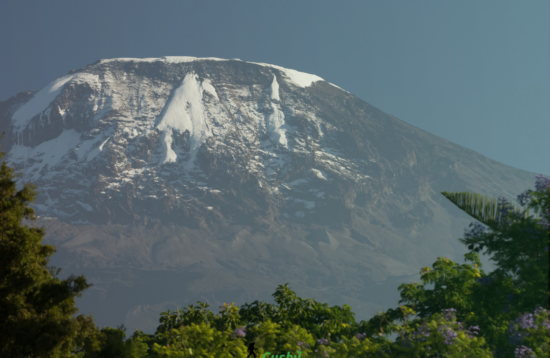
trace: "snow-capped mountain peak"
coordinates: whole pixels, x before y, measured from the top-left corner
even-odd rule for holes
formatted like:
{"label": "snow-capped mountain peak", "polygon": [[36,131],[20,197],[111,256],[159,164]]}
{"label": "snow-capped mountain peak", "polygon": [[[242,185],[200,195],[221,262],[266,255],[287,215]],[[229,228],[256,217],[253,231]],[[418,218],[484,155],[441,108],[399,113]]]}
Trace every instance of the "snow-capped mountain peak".
{"label": "snow-capped mountain peak", "polygon": [[[273,65],[215,58],[164,57],[140,59],[125,58],[102,60],[57,79],[39,91],[20,95],[2,104],[9,162],[18,164],[23,173],[23,180],[35,182],[41,190],[36,206],[38,215],[57,217],[69,222],[86,223],[145,223],[152,219],[199,227],[230,222],[248,222],[262,220],[289,220],[299,222],[351,222],[359,200],[375,202],[406,176],[402,170],[412,171],[431,161],[423,148],[428,141],[442,141],[433,135],[426,140],[426,133],[384,113],[317,76]],[[338,216],[325,215],[337,211]]]}

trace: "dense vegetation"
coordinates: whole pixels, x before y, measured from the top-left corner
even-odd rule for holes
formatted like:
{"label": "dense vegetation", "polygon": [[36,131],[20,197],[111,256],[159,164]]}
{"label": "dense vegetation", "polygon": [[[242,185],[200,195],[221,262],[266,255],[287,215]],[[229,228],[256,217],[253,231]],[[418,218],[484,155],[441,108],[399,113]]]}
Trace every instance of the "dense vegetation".
{"label": "dense vegetation", "polygon": [[[549,227],[548,223],[550,186],[547,178],[538,175],[535,191],[528,190],[517,197],[521,207],[514,209],[502,198],[493,201],[471,193],[443,193],[446,197],[479,222],[471,224],[463,242],[470,250],[461,266],[441,256],[431,267],[421,268],[422,283],[403,284],[398,288],[401,296],[400,307],[379,313],[367,321],[356,322],[350,306],[329,306],[310,299],[299,298],[287,285],[279,285],[274,294],[275,305],[256,301],[238,308],[233,304],[224,304],[217,315],[208,309],[208,304],[199,302],[180,311],[162,313],[157,331],[151,335],[136,330],[127,340],[124,327],[97,329],[91,316],[76,316],[75,298],[90,285],[83,276],[61,280],[56,277],[59,271],[47,266],[49,258],[55,251],[55,247],[41,244],[44,230],[23,225],[21,220],[35,218],[29,205],[35,197],[35,188],[28,184],[17,191],[15,171],[3,162],[0,173],[0,357],[246,357],[248,344],[255,342],[256,356],[340,357],[548,357],[549,322],[548,259]],[[484,273],[477,253],[484,249],[491,255],[498,268],[488,275]],[[399,334],[394,342],[386,337],[393,333]],[[529,215],[529,209],[539,215]]]}

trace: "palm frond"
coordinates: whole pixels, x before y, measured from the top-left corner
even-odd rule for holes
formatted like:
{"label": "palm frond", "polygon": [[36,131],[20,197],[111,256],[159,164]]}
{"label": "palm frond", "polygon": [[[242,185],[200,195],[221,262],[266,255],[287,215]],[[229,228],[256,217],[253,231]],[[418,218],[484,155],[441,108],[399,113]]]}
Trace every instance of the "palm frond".
{"label": "palm frond", "polygon": [[[454,193],[442,192],[442,194],[454,204],[473,218],[490,227],[495,230],[498,230],[499,224],[497,199],[475,193],[465,192],[458,192]],[[521,207],[518,205],[512,209],[516,212],[521,212]],[[528,209],[523,212],[523,217],[529,217],[529,211]]]}

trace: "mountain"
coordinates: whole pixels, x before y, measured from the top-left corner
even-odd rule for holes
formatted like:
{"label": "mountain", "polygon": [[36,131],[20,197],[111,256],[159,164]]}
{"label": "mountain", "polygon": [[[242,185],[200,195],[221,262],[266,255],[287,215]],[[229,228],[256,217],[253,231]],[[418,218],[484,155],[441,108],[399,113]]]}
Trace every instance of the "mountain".
{"label": "mountain", "polygon": [[401,121],[319,77],[273,65],[212,58],[166,57],[161,58],[101,60],[57,79],[39,91],[23,92],[0,104],[0,131],[6,132],[2,143],[8,161],[22,170],[22,181],[36,183],[40,192],[34,207],[47,233],[46,241],[59,249],[51,261],[67,273],[84,274],[95,285],[77,303],[84,313],[92,312],[100,326],[124,324],[131,329],[154,331],[161,311],[206,300],[215,308],[223,302],[249,303],[255,300],[269,300],[277,285],[287,283],[300,295],[335,304],[349,304],[362,320],[378,311],[397,306],[399,284],[418,280],[420,267],[431,265],[439,255],[461,262],[466,249],[457,240],[472,220],[439,193],[465,191],[512,198],[534,185],[535,174],[505,165]]}

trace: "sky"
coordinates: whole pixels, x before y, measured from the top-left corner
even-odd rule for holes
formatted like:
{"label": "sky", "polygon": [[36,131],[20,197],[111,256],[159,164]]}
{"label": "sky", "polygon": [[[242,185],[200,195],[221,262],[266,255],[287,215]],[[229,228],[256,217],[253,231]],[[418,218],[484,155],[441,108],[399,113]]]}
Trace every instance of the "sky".
{"label": "sky", "polygon": [[427,0],[349,1],[304,0],[298,1],[208,1],[148,1],[134,0],[102,1],[19,1],[0,1],[0,102],[19,92],[39,89],[73,69],[78,69],[103,58],[182,56],[236,58],[246,61],[269,63],[317,75],[401,120],[510,166],[546,175],[550,172],[549,143],[549,1],[468,0],[454,1]]}

